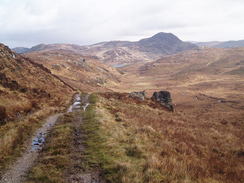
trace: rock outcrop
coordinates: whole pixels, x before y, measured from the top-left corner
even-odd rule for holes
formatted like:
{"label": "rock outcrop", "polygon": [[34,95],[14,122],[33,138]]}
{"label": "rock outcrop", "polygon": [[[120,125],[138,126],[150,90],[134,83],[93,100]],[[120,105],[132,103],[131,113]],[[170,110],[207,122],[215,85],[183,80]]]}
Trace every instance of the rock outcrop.
{"label": "rock outcrop", "polygon": [[158,102],[163,106],[164,106],[168,109],[173,112],[174,110],[172,103],[172,101],[171,97],[170,92],[166,91],[161,91],[157,92],[154,92],[152,97],[151,98],[153,101]]}
{"label": "rock outcrop", "polygon": [[143,101],[145,100],[145,91],[142,91],[138,92],[133,92],[129,94],[130,97],[137,98]]}

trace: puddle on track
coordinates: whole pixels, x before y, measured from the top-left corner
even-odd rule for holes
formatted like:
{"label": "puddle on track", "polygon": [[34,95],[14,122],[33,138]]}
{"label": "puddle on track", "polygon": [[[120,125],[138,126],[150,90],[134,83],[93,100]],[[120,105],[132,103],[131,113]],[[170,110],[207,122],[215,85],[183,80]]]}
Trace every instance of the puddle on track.
{"label": "puddle on track", "polygon": [[41,150],[44,143],[45,143],[46,137],[48,133],[52,128],[55,124],[59,116],[63,115],[61,114],[56,114],[52,116],[51,116],[47,119],[45,124],[39,129],[38,130],[32,140],[31,149],[32,151],[36,151]]}
{"label": "puddle on track", "polygon": [[85,96],[83,96],[85,97],[81,99],[80,95],[76,94],[78,95],[75,95],[73,104],[71,105],[67,111],[68,113],[70,112],[74,112],[72,111],[78,110],[82,108],[83,108],[84,112],[86,109],[89,105],[88,101],[87,103],[89,95]]}
{"label": "puddle on track", "polygon": [[74,98],[74,100],[73,104],[69,107],[67,111],[68,113],[71,112],[72,112],[76,109],[80,109],[81,103],[81,98],[79,94],[76,94]]}
{"label": "puddle on track", "polygon": [[39,152],[42,148],[47,134],[51,129],[56,122],[59,116],[63,115],[61,114],[56,114],[47,118],[45,122],[42,127],[38,129],[28,147],[26,151],[12,166],[9,170],[5,173],[0,181],[0,183],[20,183],[24,180],[24,176],[29,169],[29,168],[33,166],[34,161],[37,159]]}

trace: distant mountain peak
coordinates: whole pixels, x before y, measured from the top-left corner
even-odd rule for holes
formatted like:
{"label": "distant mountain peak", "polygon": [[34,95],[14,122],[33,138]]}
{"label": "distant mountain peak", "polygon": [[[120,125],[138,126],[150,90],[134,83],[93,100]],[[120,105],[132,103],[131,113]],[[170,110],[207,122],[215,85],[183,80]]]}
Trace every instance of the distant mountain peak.
{"label": "distant mountain peak", "polygon": [[142,42],[146,40],[155,41],[164,41],[171,40],[171,41],[173,40],[179,42],[181,41],[178,37],[171,33],[160,32],[156,34],[151,37],[140,40],[139,42]]}
{"label": "distant mountain peak", "polygon": [[138,43],[140,46],[142,51],[150,52],[156,54],[156,53],[165,54],[169,54],[176,53],[182,51],[199,48],[197,46],[191,43],[184,42],[178,38],[178,37],[171,33],[169,33],[159,32],[151,37],[140,40]]}
{"label": "distant mountain peak", "polygon": [[171,37],[172,38],[179,39],[180,40],[178,37],[171,33],[160,32],[156,34],[151,37],[152,38],[162,38],[162,39]]}
{"label": "distant mountain peak", "polygon": [[[77,53],[84,55],[90,55],[95,56],[104,62],[108,62],[113,64],[118,63],[130,63],[144,61],[149,61],[157,59],[164,55],[173,54],[187,50],[198,49],[198,47],[194,44],[180,40],[178,37],[171,33],[160,32],[148,38],[142,39],[138,41],[132,42],[134,41],[111,41],[98,43],[93,45],[83,46],[68,44],[40,44],[33,47],[29,49],[25,50],[25,53],[35,52],[47,50],[71,50]],[[20,49],[20,52],[24,49]]]}

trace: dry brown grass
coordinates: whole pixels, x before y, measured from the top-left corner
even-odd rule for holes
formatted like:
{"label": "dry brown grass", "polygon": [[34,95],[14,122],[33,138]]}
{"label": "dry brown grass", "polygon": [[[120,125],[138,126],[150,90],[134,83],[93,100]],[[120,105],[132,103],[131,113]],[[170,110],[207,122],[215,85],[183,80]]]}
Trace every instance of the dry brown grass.
{"label": "dry brown grass", "polygon": [[8,48],[1,44],[0,45],[0,88],[0,107],[5,110],[4,116],[0,116],[0,175],[7,165],[23,152],[26,141],[41,124],[45,117],[55,112],[64,110],[67,106],[73,92],[71,88],[66,85],[54,76],[44,67],[34,63],[32,61],[15,54]]}
{"label": "dry brown grass", "polygon": [[[175,113],[170,113],[160,110],[151,108],[145,104],[141,104],[125,101],[121,98],[110,99],[109,102],[105,102],[104,106],[109,105],[109,110],[118,113],[119,117],[125,122],[127,126],[131,126],[136,129],[141,127],[148,126],[160,134],[160,138],[152,140],[151,144],[155,143],[148,152],[152,160],[147,163],[151,165],[155,163],[155,167],[165,178],[163,182],[244,182],[244,166],[243,168],[244,161],[243,157],[244,151],[243,121],[244,117],[244,89],[242,73],[230,74],[230,71],[241,67],[243,55],[243,48],[235,49],[208,49],[183,53],[165,57],[157,61],[143,65],[144,64],[133,65],[123,69],[125,73],[124,78],[122,78],[123,85],[113,89],[117,91],[124,91],[129,92],[146,90],[149,98],[153,92],[160,90],[167,90],[171,92],[176,111]],[[151,182],[159,182],[154,180],[152,178]]]}
{"label": "dry brown grass", "polygon": [[1,104],[6,107],[6,111],[7,117],[5,120],[5,124],[0,125],[0,173],[4,170],[8,164],[21,154],[25,148],[26,142],[37,128],[40,127],[44,119],[49,115],[55,112],[64,110],[69,102],[65,97],[66,101],[63,100],[51,99],[46,104],[39,100],[37,103],[35,99],[28,99],[18,95],[18,93],[15,95],[8,95],[3,98],[0,97]]}
{"label": "dry brown grass", "polygon": [[[56,49],[57,50],[45,50],[36,52],[29,53],[25,55],[30,58],[37,63],[42,64],[46,67],[50,69],[53,73],[72,86],[81,90],[84,92],[99,91],[108,91],[108,87],[115,86],[119,83],[120,74],[117,70],[102,63],[98,60],[93,57],[85,56],[73,51]],[[82,60],[85,59],[85,62]]]}
{"label": "dry brown grass", "polygon": [[[121,182],[147,182],[151,183],[162,182],[209,182],[213,183],[222,182],[236,182],[240,183],[244,181],[243,172],[243,154],[244,150],[243,137],[243,123],[237,123],[238,120],[243,120],[242,116],[237,113],[232,113],[235,118],[227,118],[227,124],[223,123],[221,118],[227,117],[223,111],[213,112],[215,111],[200,115],[200,111],[202,107],[198,105],[194,110],[183,111],[184,107],[178,107],[177,112],[171,113],[157,109],[153,109],[147,105],[124,102],[117,99],[110,98],[109,100],[105,99],[101,99],[100,107],[101,113],[105,116],[102,125],[107,134],[108,140],[108,144],[111,149],[111,156],[115,158],[115,162],[119,168]],[[115,122],[119,115],[119,117],[123,120],[119,122]],[[200,116],[194,115],[198,111]],[[233,120],[237,120],[235,124]],[[101,109],[106,108],[107,110]]]}

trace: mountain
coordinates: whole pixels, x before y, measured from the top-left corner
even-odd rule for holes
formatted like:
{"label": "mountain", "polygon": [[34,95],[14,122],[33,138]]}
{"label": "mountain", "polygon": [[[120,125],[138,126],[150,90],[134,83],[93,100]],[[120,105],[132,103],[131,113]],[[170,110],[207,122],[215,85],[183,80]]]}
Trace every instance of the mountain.
{"label": "mountain", "polygon": [[95,55],[101,60],[106,63],[107,63],[116,67],[122,64],[128,64],[138,62],[145,62],[155,60],[159,58],[164,55],[174,54],[179,52],[194,49],[198,49],[198,47],[191,43],[181,41],[180,39],[171,33],[165,33],[161,32],[149,38],[146,38],[135,42],[121,41],[117,41],[105,42],[89,46],[81,52],[85,54]]}
{"label": "mountain", "polygon": [[172,54],[186,50],[197,49],[197,46],[191,43],[181,41],[180,39],[171,33],[165,33],[161,32],[149,38],[143,39],[137,42],[137,44],[140,48],[141,51],[145,52],[149,52],[155,54]]}
{"label": "mountain", "polygon": [[211,47],[209,48],[214,47],[221,43],[222,42],[216,41],[211,41],[209,42],[191,42],[193,43],[200,47]]}
{"label": "mountain", "polygon": [[83,49],[83,47],[78,45],[72,44],[39,44],[30,48],[22,47],[17,47],[12,49],[14,52],[19,53],[26,53],[38,51],[47,50],[56,50],[60,49],[69,50],[78,51],[82,49]]}
{"label": "mountain", "polygon": [[218,44],[214,47],[221,48],[233,48],[240,47],[244,47],[244,40],[240,40],[238,41],[231,41],[223,42],[219,44]]}
{"label": "mountain", "polygon": [[26,58],[11,51],[6,45],[0,44],[0,107],[6,111],[6,120],[16,119],[15,118],[20,115],[25,115],[38,109],[47,109],[52,106],[65,106],[70,98],[70,97],[74,91],[71,87],[51,73],[51,71],[41,65],[36,63],[31,60]]}
{"label": "mountain", "polygon": [[16,47],[12,49],[14,52],[19,53],[19,54],[28,52],[30,49],[25,47]]}
{"label": "mountain", "polygon": [[37,51],[52,50],[70,50],[77,53],[87,56],[96,56],[99,60],[115,67],[119,67],[125,64],[133,63],[138,62],[146,62],[155,60],[160,58],[161,56],[171,54],[177,53],[183,51],[194,49],[199,49],[196,45],[188,42],[184,42],[174,35],[170,33],[165,33],[161,32],[149,38],[143,39],[135,42],[123,41],[116,41],[104,42],[86,46],[82,46],[71,44],[41,44],[33,47],[28,50],[24,50],[24,53],[28,53]]}
{"label": "mountain", "polygon": [[244,40],[239,40],[237,41],[229,41],[221,42],[217,41],[207,42],[192,42],[195,44],[199,46],[200,47],[218,48],[231,48],[244,47]]}

